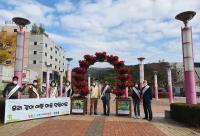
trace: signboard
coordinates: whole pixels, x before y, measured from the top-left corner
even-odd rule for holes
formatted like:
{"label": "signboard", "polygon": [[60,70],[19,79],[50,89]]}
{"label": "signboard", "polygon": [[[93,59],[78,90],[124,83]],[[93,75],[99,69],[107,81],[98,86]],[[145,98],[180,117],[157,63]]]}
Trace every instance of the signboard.
{"label": "signboard", "polygon": [[84,114],[85,110],[85,99],[75,99],[73,98],[71,102],[71,113],[78,114]]}
{"label": "signboard", "polygon": [[29,99],[7,99],[5,105],[5,116],[4,123],[8,123],[13,122],[27,120],[33,119],[40,118],[55,116],[67,114],[70,114],[70,98],[64,97],[59,97],[57,98],[53,98]]}
{"label": "signboard", "polygon": [[117,100],[117,114],[120,115],[130,115],[131,113],[131,101],[129,100]]}

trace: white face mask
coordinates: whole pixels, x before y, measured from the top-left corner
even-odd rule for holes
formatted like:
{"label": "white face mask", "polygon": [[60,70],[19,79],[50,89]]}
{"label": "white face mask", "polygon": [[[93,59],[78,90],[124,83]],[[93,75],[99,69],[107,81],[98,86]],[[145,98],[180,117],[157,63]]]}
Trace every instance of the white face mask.
{"label": "white face mask", "polygon": [[67,83],[65,84],[68,86],[71,84]]}
{"label": "white face mask", "polygon": [[93,83],[93,86],[97,85],[95,84],[97,83]]}
{"label": "white face mask", "polygon": [[15,84],[19,83],[17,81],[13,81],[14,85]]}
{"label": "white face mask", "polygon": [[37,86],[37,83],[33,83],[34,86]]}
{"label": "white face mask", "polygon": [[55,83],[52,83],[52,86],[55,86]]}

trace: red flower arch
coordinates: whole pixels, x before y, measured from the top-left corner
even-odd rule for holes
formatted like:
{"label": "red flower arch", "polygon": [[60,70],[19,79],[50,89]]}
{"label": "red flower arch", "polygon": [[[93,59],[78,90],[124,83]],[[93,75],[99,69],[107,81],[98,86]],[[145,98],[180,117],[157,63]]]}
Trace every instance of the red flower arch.
{"label": "red flower arch", "polygon": [[124,65],[124,61],[119,61],[119,60],[118,56],[108,55],[107,56],[106,52],[96,52],[95,55],[84,55],[84,60],[80,60],[79,63],[79,67],[74,68],[72,72],[73,72],[72,76],[73,80],[73,83],[72,83],[75,88],[74,93],[76,94],[80,94],[81,97],[85,97],[89,92],[88,85],[88,83],[84,81],[86,80],[85,75],[88,71],[89,66],[92,65],[97,62],[107,62],[114,66],[114,69],[117,74],[116,79],[117,79],[117,83],[116,84],[117,88],[113,90],[113,94],[114,92],[117,96],[118,97],[122,97],[120,96],[124,95],[126,87],[130,86],[130,77],[129,72],[130,72],[129,68]]}

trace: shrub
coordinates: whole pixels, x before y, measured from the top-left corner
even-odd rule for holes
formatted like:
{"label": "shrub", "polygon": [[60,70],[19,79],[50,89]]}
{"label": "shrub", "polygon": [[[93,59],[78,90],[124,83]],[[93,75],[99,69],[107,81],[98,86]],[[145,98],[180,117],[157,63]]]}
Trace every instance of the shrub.
{"label": "shrub", "polygon": [[200,127],[200,104],[194,105],[187,104],[183,103],[174,103],[170,105],[170,109],[171,117],[172,119],[185,124],[188,125],[196,127]]}

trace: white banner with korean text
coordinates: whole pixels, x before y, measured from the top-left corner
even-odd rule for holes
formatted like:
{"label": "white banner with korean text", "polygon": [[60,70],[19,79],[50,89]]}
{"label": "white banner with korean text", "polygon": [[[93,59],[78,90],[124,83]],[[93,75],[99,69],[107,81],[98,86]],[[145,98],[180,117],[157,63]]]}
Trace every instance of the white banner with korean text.
{"label": "white banner with korean text", "polygon": [[5,114],[4,123],[8,123],[13,122],[27,120],[33,119],[40,118],[55,116],[67,114],[70,114],[70,98],[68,97],[59,97],[57,98],[48,98],[34,99],[36,98],[30,99],[7,99],[5,103]]}

